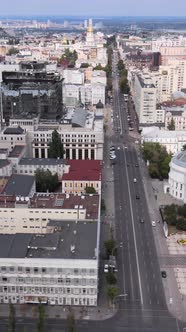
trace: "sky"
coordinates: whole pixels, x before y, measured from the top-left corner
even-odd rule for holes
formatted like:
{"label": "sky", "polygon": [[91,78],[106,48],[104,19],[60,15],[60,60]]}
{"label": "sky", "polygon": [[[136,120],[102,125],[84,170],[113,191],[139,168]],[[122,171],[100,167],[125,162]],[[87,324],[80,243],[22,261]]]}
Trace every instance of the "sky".
{"label": "sky", "polygon": [[30,16],[34,15],[41,16],[55,15],[60,16],[78,16],[82,15],[97,16],[182,16],[186,15],[186,0],[91,0],[22,0],[0,0],[0,15],[11,16],[21,15]]}

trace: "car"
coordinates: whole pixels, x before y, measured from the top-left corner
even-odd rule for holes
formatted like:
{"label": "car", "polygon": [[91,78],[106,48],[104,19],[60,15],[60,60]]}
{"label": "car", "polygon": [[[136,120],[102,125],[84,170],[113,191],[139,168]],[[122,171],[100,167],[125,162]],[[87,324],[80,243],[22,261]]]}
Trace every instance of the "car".
{"label": "car", "polygon": [[166,271],[161,271],[162,278],[166,278],[167,276],[167,275]]}
{"label": "car", "polygon": [[104,272],[107,273],[109,272],[109,268],[108,264],[105,264],[104,267]]}
{"label": "car", "polygon": [[133,182],[136,183],[137,181],[136,177],[135,179],[134,177]]}
{"label": "car", "polygon": [[135,167],[139,167],[139,164],[135,164]]}
{"label": "car", "polygon": [[139,194],[136,194],[136,199],[140,199],[140,198]]}
{"label": "car", "polygon": [[144,223],[144,219],[142,218],[139,219],[140,223]]}
{"label": "car", "polygon": [[110,148],[110,152],[115,152],[115,148]]}
{"label": "car", "polygon": [[154,221],[151,222],[152,226],[152,227],[156,227],[156,222]]}
{"label": "car", "polygon": [[108,155],[112,156],[116,156],[115,153],[116,152],[113,152]]}
{"label": "car", "polygon": [[116,158],[116,156],[110,156],[110,160],[115,160]]}

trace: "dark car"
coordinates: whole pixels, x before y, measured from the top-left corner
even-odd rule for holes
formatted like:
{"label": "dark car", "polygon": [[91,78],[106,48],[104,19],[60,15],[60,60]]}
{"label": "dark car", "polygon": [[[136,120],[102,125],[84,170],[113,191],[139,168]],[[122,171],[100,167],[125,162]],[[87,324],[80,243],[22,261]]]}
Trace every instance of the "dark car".
{"label": "dark car", "polygon": [[144,223],[144,219],[142,218],[139,219],[140,223]]}
{"label": "dark car", "polygon": [[167,275],[166,271],[161,271],[162,278],[166,278],[167,276]]}
{"label": "dark car", "polygon": [[136,194],[136,199],[140,199],[140,198],[139,194]]}

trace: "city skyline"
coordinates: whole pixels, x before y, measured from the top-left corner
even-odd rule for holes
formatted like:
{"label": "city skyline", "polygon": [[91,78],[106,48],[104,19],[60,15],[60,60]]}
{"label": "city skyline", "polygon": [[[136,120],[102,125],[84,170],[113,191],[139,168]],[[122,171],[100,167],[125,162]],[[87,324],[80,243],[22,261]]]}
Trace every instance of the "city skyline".
{"label": "city skyline", "polygon": [[88,2],[84,0],[79,0],[74,3],[74,0],[55,0],[51,1],[47,0],[39,0],[41,1],[33,0],[26,2],[23,0],[15,0],[12,4],[12,0],[8,0],[1,4],[1,15],[11,16],[16,15],[24,15],[28,16],[35,15],[56,15],[60,16],[75,15],[113,16],[183,16],[184,10],[186,10],[186,2],[183,0],[179,0],[176,2],[171,2],[167,0],[158,0],[149,6],[149,0],[142,0],[140,3],[136,0],[126,0],[124,4],[122,0],[115,0],[114,2],[110,0],[94,0],[94,2]]}

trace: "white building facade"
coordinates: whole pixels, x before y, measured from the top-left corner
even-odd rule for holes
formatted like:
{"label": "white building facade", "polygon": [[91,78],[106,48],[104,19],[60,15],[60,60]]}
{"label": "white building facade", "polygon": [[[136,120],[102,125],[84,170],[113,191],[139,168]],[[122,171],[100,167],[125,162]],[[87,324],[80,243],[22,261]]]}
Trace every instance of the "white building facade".
{"label": "white building facade", "polygon": [[186,151],[182,151],[184,152],[180,152],[173,157],[170,163],[170,169],[168,182],[169,186],[169,194],[176,198],[183,201],[185,204],[186,202]]}

